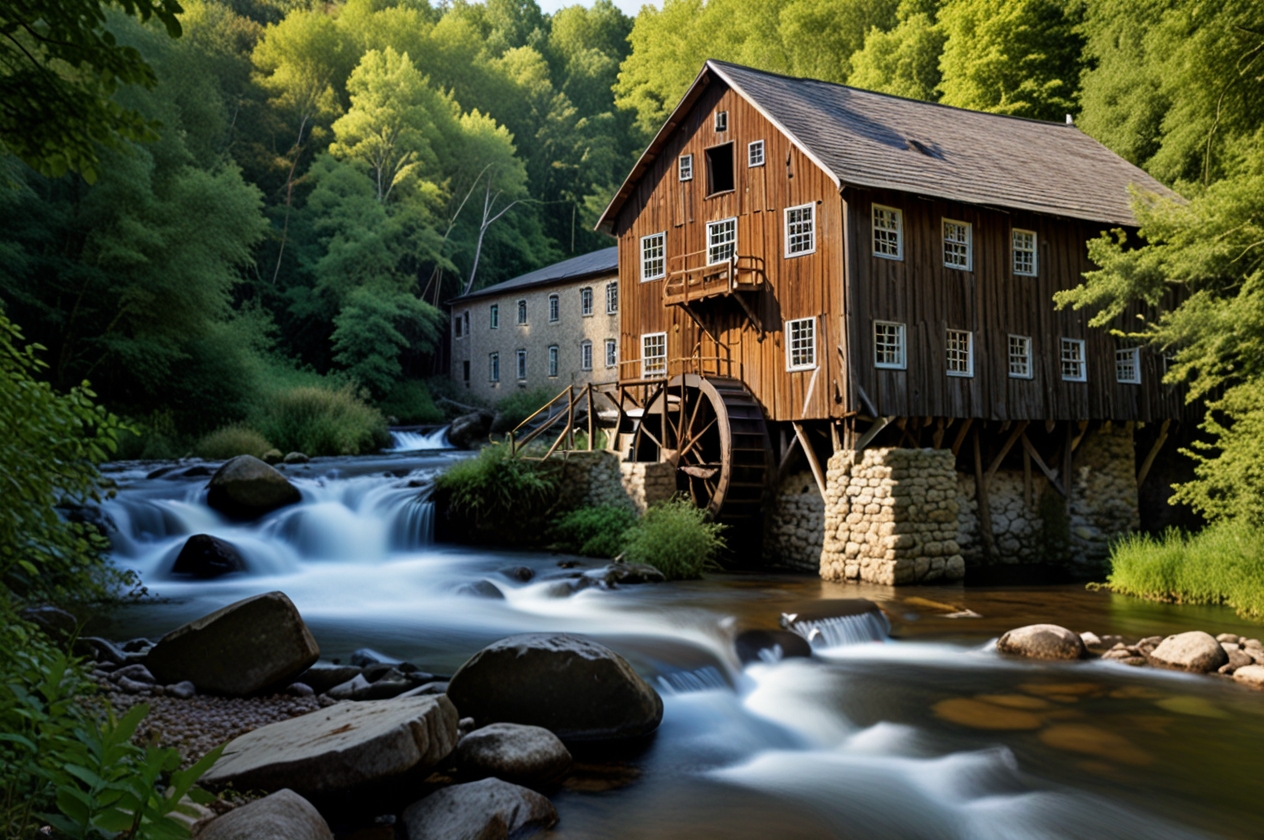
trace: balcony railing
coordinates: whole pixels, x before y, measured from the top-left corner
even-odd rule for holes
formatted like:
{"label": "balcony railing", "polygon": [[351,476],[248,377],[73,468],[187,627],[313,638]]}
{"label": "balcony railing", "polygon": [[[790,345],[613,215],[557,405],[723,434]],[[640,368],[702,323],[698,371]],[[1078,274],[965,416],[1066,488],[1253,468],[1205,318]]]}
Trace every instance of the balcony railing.
{"label": "balcony railing", "polygon": [[762,258],[752,256],[736,255],[727,261],[711,264],[706,263],[707,252],[703,251],[672,258],[663,291],[663,300],[666,305],[687,305],[692,302],[713,297],[730,295],[737,292],[762,290],[765,282]]}

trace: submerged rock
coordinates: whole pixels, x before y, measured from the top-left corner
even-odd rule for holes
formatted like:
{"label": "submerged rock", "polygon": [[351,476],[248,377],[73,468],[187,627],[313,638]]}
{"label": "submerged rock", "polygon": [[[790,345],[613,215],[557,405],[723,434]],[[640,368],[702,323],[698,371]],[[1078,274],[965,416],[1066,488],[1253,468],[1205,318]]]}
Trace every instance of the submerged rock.
{"label": "submerged rock", "polygon": [[437,696],[337,704],[319,711],[262,727],[232,740],[215,766],[200,781],[211,788],[231,784],[238,790],[258,789],[272,791],[289,788],[308,796],[333,794],[396,776],[407,771],[431,769],[452,753],[457,741],[458,714],[447,697]]}
{"label": "submerged rock", "polygon": [[1159,667],[1202,673],[1214,671],[1228,663],[1229,657],[1220,643],[1211,635],[1202,631],[1190,631],[1168,637],[1158,644],[1149,655],[1150,662]]}
{"label": "submerged rock", "polygon": [[302,501],[300,492],[276,469],[253,456],[241,455],[227,461],[216,472],[208,484],[207,505],[231,517],[242,519],[252,519],[282,507]]}
{"label": "submerged rock", "polygon": [[486,779],[481,781],[457,785],[443,789],[407,807],[401,815],[407,840],[504,840],[524,837],[557,824],[557,812],[548,799],[534,791],[496,779]]}
{"label": "submerged rock", "polygon": [[234,572],[246,571],[247,567],[243,557],[232,543],[207,534],[195,534],[188,539],[179,553],[171,570],[172,574],[187,574],[197,578],[208,579]]}
{"label": "submerged rock", "polygon": [[291,790],[284,789],[239,807],[204,824],[197,834],[198,840],[333,840],[333,835],[324,819],[312,804]]}
{"label": "submerged rock", "polygon": [[232,696],[246,696],[268,688],[286,685],[316,661],[319,649],[294,605],[284,593],[272,592],[242,600],[193,621],[167,634],[147,653],[146,664],[159,682],[166,684],[189,680],[201,691]]}
{"label": "submerged rock", "polygon": [[666,582],[665,575],[658,569],[648,564],[613,562],[606,566],[584,572],[582,579],[595,582],[605,586],[625,585]]}
{"label": "submerged rock", "polygon": [[660,696],[617,653],[591,640],[568,634],[524,634],[501,639],[477,653],[452,676],[447,694],[464,715],[473,717],[480,727],[501,721],[547,728],[564,741],[594,741],[640,737],[654,731],[662,720],[663,706]]}
{"label": "submerged rock", "polygon": [[811,645],[801,634],[786,630],[772,630],[753,629],[740,632],[733,642],[738,660],[744,664],[761,661],[774,662],[786,658],[803,658],[812,656]]}
{"label": "submerged rock", "polygon": [[1042,660],[1075,660],[1085,656],[1086,649],[1080,636],[1064,627],[1051,624],[1035,624],[1014,629],[1001,636],[996,645],[999,653]]}
{"label": "submerged rock", "polygon": [[473,780],[492,777],[527,786],[543,784],[557,779],[568,771],[572,763],[572,756],[558,737],[542,727],[508,723],[495,723],[474,731],[461,738],[456,749],[456,760],[458,772],[462,778]]}

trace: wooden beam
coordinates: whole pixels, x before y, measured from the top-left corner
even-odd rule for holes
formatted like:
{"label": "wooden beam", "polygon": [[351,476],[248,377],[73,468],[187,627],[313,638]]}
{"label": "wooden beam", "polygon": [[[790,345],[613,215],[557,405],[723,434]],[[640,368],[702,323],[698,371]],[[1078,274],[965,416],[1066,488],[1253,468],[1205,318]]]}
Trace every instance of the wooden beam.
{"label": "wooden beam", "polygon": [[973,423],[973,418],[967,418],[964,422],[953,443],[951,449],[954,457],[958,455],[960,449]]}
{"label": "wooden beam", "polygon": [[937,449],[941,447],[944,435],[947,427],[945,423],[945,418],[940,417],[937,421],[935,431],[932,437],[933,447]]}
{"label": "wooden beam", "polygon": [[1089,425],[1089,421],[1078,421],[1078,432],[1071,441],[1070,450],[1073,453],[1085,436]]}
{"label": "wooden beam", "polygon": [[1159,434],[1155,442],[1151,448],[1138,472],[1137,479],[1138,489],[1146,478],[1159,452],[1166,440],[1172,420],[1168,419],[1163,421]]}
{"label": "wooden beam", "polygon": [[1053,487],[1061,494],[1065,496],[1066,493],[1053,470],[1047,466],[1045,462],[1024,434],[1020,439],[1025,452],[1042,472]]}
{"label": "wooden beam", "polygon": [[833,453],[836,454],[840,451],[842,447],[837,422],[831,422],[830,427],[831,441]]}
{"label": "wooden beam", "polygon": [[1029,421],[1020,421],[1012,430],[1002,447],[1000,451],[986,470],[986,476],[990,480],[997,470],[1003,460],[1019,437],[1023,434]]}
{"label": "wooden beam", "polygon": [[887,426],[891,423],[896,420],[896,416],[890,416],[876,419],[870,429],[865,432],[857,442],[854,451],[859,452],[863,450],[872,440],[879,433]]}
{"label": "wooden beam", "polygon": [[823,500],[827,497],[826,477],[807,435],[801,423],[795,420],[792,424],[801,447],[809,463]]}
{"label": "wooden beam", "polygon": [[871,415],[876,418],[880,416],[876,408],[861,385],[857,381],[856,386],[857,392],[869,413]]}
{"label": "wooden beam", "polygon": [[984,473],[982,465],[981,442],[977,427],[973,434],[973,454],[976,482],[976,493],[977,509],[980,535],[984,545],[985,555],[989,560],[995,557],[994,538],[990,513],[990,507],[987,486],[987,477]]}

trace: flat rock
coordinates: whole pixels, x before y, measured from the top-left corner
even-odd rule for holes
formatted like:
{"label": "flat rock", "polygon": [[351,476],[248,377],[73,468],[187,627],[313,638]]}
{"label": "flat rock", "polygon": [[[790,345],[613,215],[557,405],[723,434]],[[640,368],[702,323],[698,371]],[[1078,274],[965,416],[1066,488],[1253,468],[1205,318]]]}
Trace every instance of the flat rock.
{"label": "flat rock", "polygon": [[200,691],[231,696],[248,696],[268,688],[287,685],[319,658],[319,649],[294,605],[284,593],[272,592],[242,600],[193,621],[167,634],[147,653],[146,664],[158,681],[165,684],[191,680]]}
{"label": "flat rock", "polygon": [[324,693],[334,687],[350,680],[361,673],[361,668],[356,666],[332,665],[326,665],[318,663],[307,670],[300,676],[300,680],[311,687],[318,694]]}
{"label": "flat rock", "polygon": [[465,716],[474,717],[480,727],[499,721],[545,727],[564,741],[595,741],[639,737],[653,732],[662,720],[662,698],[618,654],[597,642],[578,636],[556,633],[516,635],[497,641],[472,656],[451,679],[447,694]]}
{"label": "flat rock", "polygon": [[196,534],[189,538],[180,551],[171,570],[172,574],[187,574],[195,578],[208,579],[235,572],[247,571],[246,563],[237,548],[230,542],[205,534]]}
{"label": "flat rock", "polygon": [[558,819],[556,811],[548,799],[534,791],[496,779],[484,780],[445,788],[407,807],[401,815],[407,840],[507,840],[511,837],[520,838],[555,825]]}
{"label": "flat rock", "polygon": [[997,650],[1003,654],[1043,660],[1077,660],[1085,655],[1085,647],[1079,635],[1061,626],[1050,624],[1035,624],[1014,629],[1001,636],[997,643]]}
{"label": "flat rock", "polygon": [[1233,674],[1234,680],[1258,689],[1264,689],[1264,666],[1258,665],[1248,665],[1235,670]]}
{"label": "flat rock", "polygon": [[205,823],[197,834],[198,840],[333,840],[333,834],[324,819],[311,803],[291,790],[282,789],[262,799],[258,799]]}
{"label": "flat rock", "polygon": [[1199,673],[1214,672],[1229,661],[1228,655],[1218,641],[1208,633],[1201,631],[1190,631],[1168,637],[1160,642],[1149,655],[1151,663],[1159,667],[1183,670]]}
{"label": "flat rock", "polygon": [[231,741],[218,762],[200,781],[211,788],[231,784],[238,790],[258,789],[275,792],[287,787],[307,796],[333,794],[415,770],[429,770],[450,755],[457,742],[458,713],[446,696],[431,697],[340,703],[312,713],[261,727]]}
{"label": "flat rock", "polygon": [[803,657],[812,657],[811,644],[801,635],[788,630],[773,630],[751,629],[739,633],[733,642],[738,659],[744,664],[754,662],[775,662],[785,658]]}
{"label": "flat rock", "polygon": [[472,780],[493,777],[506,781],[527,786],[542,784],[555,780],[567,772],[573,761],[570,753],[558,737],[542,727],[508,723],[495,723],[469,733],[458,742],[456,753],[457,768],[461,778]]}
{"label": "flat rock", "polygon": [[647,564],[619,562],[613,562],[608,565],[587,571],[583,574],[583,578],[605,586],[628,585],[665,582],[666,578],[664,574],[655,567]]}
{"label": "flat rock", "polygon": [[301,501],[301,494],[278,470],[251,455],[240,455],[224,463],[212,477],[208,485],[207,505],[231,517],[241,519],[252,519],[274,510]]}

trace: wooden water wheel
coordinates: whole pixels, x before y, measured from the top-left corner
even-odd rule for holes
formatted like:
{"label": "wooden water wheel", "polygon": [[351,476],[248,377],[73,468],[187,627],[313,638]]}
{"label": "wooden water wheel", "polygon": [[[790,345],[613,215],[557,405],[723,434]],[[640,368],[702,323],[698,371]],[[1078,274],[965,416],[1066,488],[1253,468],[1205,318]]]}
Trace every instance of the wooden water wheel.
{"label": "wooden water wheel", "polygon": [[671,379],[647,405],[633,443],[636,459],[669,462],[677,468],[677,488],[691,498],[697,506],[709,510],[715,520],[729,522],[750,521],[759,518],[770,468],[771,448],[762,408],[740,380],[687,374]]}

